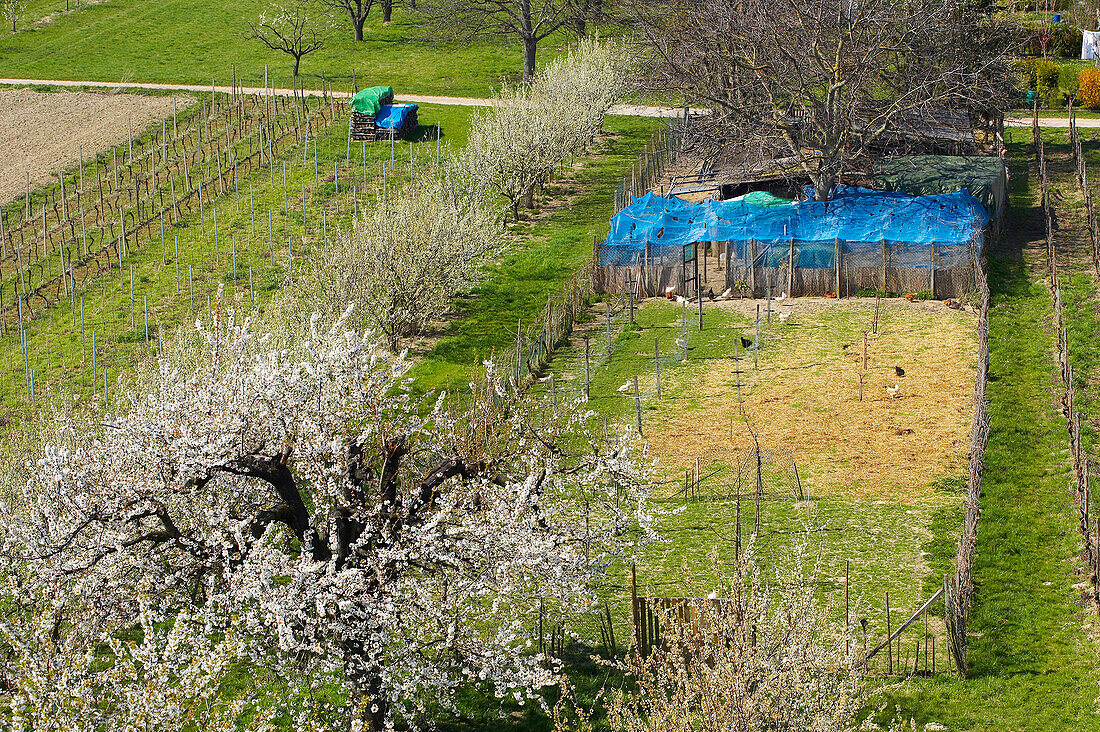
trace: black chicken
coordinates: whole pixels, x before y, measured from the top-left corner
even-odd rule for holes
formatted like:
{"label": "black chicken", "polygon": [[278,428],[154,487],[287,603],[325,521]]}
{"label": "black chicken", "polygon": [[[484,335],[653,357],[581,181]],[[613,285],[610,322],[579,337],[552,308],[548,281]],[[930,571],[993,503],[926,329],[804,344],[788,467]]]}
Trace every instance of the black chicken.
{"label": "black chicken", "polygon": [[746,338],[742,336],[740,339],[741,344],[743,348],[747,349],[753,347],[754,341]]}
{"label": "black chicken", "polygon": [[905,370],[901,367],[897,365],[895,367],[895,372],[898,377],[904,377],[905,375]]}

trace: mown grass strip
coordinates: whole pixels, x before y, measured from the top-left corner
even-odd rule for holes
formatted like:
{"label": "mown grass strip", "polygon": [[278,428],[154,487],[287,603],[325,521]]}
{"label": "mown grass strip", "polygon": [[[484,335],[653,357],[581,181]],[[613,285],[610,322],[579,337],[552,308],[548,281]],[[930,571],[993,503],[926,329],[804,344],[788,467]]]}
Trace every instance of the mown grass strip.
{"label": "mown grass strip", "polygon": [[987,453],[974,574],[977,595],[970,622],[972,678],[965,680],[946,677],[912,682],[891,696],[905,718],[914,717],[919,725],[934,720],[954,730],[1005,730],[1100,729],[1096,706],[1095,650],[1081,627],[1087,622],[1075,585],[1074,570],[1079,543],[1069,485],[1068,438],[1059,407],[1051,297],[1041,269],[1031,269],[1042,260],[1044,250],[1027,248],[1042,237],[1035,193],[1026,168],[1030,147],[1017,141],[1010,146],[1014,184],[1005,240],[990,259],[990,377],[988,392],[992,428]]}

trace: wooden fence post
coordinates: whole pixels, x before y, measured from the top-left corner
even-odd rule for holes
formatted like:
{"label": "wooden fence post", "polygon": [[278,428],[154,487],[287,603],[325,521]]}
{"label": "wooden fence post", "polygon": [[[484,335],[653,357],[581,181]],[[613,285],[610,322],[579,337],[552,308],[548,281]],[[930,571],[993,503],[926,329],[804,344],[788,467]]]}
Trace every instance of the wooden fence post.
{"label": "wooden fence post", "polygon": [[841,278],[841,254],[839,242],[839,238],[836,238],[834,244],[835,294],[838,299],[840,298],[840,292],[841,288],[840,284]]}

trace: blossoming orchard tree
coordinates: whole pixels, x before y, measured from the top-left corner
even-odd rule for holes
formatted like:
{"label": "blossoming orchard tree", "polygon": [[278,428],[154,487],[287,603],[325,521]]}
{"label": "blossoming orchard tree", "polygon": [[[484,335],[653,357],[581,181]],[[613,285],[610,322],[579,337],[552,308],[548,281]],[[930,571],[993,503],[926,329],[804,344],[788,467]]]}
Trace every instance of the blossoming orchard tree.
{"label": "blossoming orchard tree", "polygon": [[451,408],[444,396],[415,399],[404,376],[408,363],[368,334],[347,331],[346,317],[279,344],[229,315],[200,330],[186,368],[165,363],[123,411],[93,423],[64,418],[36,461],[18,466],[27,478],[3,508],[2,530],[14,611],[2,628],[15,649],[13,709],[22,728],[67,728],[59,720],[83,718],[110,728],[139,722],[142,729],[177,729],[186,718],[260,727],[277,718],[297,729],[388,729],[397,722],[414,727],[430,705],[449,705],[462,685],[475,685],[523,703],[559,680],[554,663],[531,650],[531,619],[542,599],[581,613],[594,604],[592,584],[616,559],[654,537],[646,501],[647,472],[634,458],[627,436],[609,445],[585,431],[586,414],[505,396],[492,377],[474,389],[470,408]]}
{"label": "blossoming orchard tree", "polygon": [[514,219],[518,219],[518,207],[525,198],[528,209],[532,207],[535,187],[547,180],[556,165],[585,149],[602,128],[606,114],[631,88],[632,64],[625,46],[585,38],[565,57],[551,62],[526,85],[502,88],[490,109],[478,113],[472,121],[469,142],[461,154],[462,165],[482,185],[507,199]]}

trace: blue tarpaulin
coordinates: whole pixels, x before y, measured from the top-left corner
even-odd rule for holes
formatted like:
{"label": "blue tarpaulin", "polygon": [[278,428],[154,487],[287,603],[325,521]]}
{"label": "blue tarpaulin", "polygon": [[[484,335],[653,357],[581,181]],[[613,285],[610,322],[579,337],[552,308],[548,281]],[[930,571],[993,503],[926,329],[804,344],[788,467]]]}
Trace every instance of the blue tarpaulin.
{"label": "blue tarpaulin", "polygon": [[904,193],[838,186],[831,201],[822,202],[808,200],[787,205],[756,205],[751,199],[694,203],[647,193],[615,215],[600,254],[602,264],[635,264],[645,252],[652,256],[677,253],[672,248],[708,241],[731,242],[731,252],[742,250],[747,242],[755,242],[763,266],[779,266],[789,258],[791,241],[795,244],[797,266],[809,268],[833,267],[834,247],[839,244],[842,252],[856,252],[885,241],[896,254],[918,266],[928,261],[928,247],[937,246],[937,255],[962,246],[968,256],[973,242],[980,253],[981,233],[990,217],[980,202],[967,191],[915,197]]}
{"label": "blue tarpaulin", "polygon": [[394,103],[396,104],[381,105],[376,120],[376,126],[380,128],[400,130],[403,126],[406,118],[409,114],[418,109],[418,105],[407,103]]}

